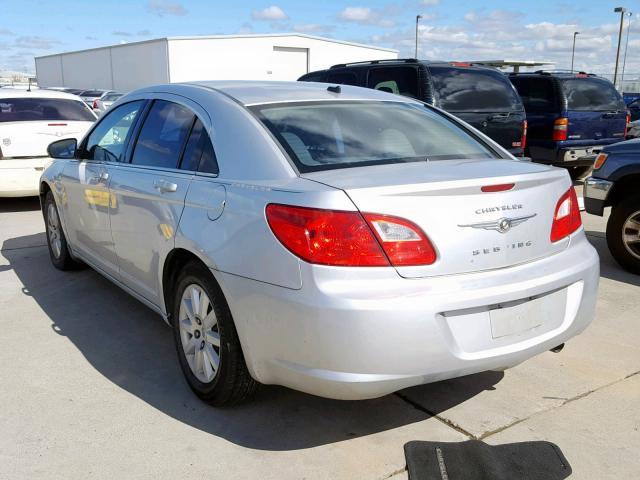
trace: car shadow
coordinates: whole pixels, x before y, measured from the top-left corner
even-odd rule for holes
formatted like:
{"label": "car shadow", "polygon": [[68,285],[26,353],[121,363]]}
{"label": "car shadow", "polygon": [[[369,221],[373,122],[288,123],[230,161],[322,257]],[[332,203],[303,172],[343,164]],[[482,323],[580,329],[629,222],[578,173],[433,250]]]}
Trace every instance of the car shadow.
{"label": "car shadow", "polygon": [[494,386],[503,378],[502,372],[489,372],[412,388],[410,397],[433,398],[433,410],[427,410],[402,398],[402,393],[364,401],[340,401],[321,398],[276,386],[262,386],[252,402],[231,408],[217,409],[204,404],[190,391],[180,371],[169,327],[153,312],[91,269],[68,272],[57,271],[50,263],[47,248],[19,248],[37,240],[40,234],[7,239],[2,245],[1,253],[23,286],[22,293],[33,298],[51,322],[51,337],[63,336],[73,343],[95,369],[111,381],[160,411],[195,428],[248,448],[276,451],[304,449],[337,442],[393,429],[424,420],[465,401]]}
{"label": "car shadow", "polygon": [[40,210],[39,197],[20,197],[18,198],[0,198],[0,213],[19,212],[29,211]]}
{"label": "car shadow", "polygon": [[615,260],[612,256],[608,248],[605,233],[597,231],[586,231],[587,238],[597,251],[600,258],[601,277],[602,277],[636,286],[640,286],[640,276],[629,272],[623,269]]}

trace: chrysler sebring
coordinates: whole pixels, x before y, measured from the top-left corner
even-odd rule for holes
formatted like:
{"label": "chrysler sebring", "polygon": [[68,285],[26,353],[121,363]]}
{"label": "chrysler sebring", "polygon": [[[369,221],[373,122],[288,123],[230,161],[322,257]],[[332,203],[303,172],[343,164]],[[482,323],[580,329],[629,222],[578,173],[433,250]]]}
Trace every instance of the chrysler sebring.
{"label": "chrysler sebring", "polygon": [[492,369],[504,369],[560,345],[586,328],[593,318],[599,277],[599,259],[584,235],[576,195],[565,170],[517,160],[480,132],[442,111],[412,99],[367,89],[316,83],[240,82],[206,82],[148,87],[123,96],[78,143],[71,138],[50,144],[48,153],[57,159],[42,174],[40,192],[51,260],[62,271],[86,263],[158,313],[172,327],[180,365],[191,388],[200,398],[216,406],[247,399],[258,383],[278,384],[322,396],[341,399],[371,398],[415,385]]}

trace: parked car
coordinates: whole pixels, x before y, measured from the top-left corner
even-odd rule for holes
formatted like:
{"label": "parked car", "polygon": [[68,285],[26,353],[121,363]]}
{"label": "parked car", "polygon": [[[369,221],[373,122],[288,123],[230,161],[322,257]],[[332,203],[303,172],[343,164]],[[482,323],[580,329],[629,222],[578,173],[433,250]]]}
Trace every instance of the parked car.
{"label": "parked car", "polygon": [[55,91],[34,89],[30,91],[17,89],[3,88],[0,92],[0,197],[37,196],[39,191],[39,179],[46,163],[50,160],[47,154],[47,147],[54,138],[68,138],[81,139],[95,120],[95,116],[77,96]]}
{"label": "parked car", "polygon": [[527,136],[527,124],[523,105],[515,89],[504,75],[497,70],[459,62],[435,62],[400,59],[336,65],[327,70],[312,72],[300,77],[299,81],[310,81],[361,86],[419,99],[455,115],[490,137],[515,156],[522,156]]}
{"label": "parked car", "polygon": [[634,100],[627,105],[627,107],[629,111],[630,117],[630,121],[635,121],[640,119],[640,98]]}
{"label": "parked car", "polygon": [[42,174],[41,197],[52,263],[63,271],[81,259],[160,314],[172,326],[180,364],[191,388],[204,400],[217,406],[245,399],[257,383],[278,384],[325,397],[355,399],[377,397],[405,387],[491,369],[506,368],[559,345],[585,329],[593,318],[599,277],[599,258],[583,232],[575,192],[566,171],[518,160],[460,120],[418,100],[357,87],[288,82],[201,82],[148,87],[123,96],[100,120],[77,147],[75,140],[56,141],[48,149],[57,160]]}
{"label": "parked car", "polygon": [[585,180],[584,189],[585,208],[587,212],[596,215],[603,216],[605,207],[612,207],[607,224],[606,235],[608,247],[612,255],[621,266],[634,273],[640,274],[640,138],[615,144],[604,148],[596,159],[592,176]]}
{"label": "parked car", "polygon": [[101,116],[106,110],[110,108],[112,104],[125,94],[117,92],[105,92],[101,97],[94,100],[92,106],[93,111],[96,115]]}
{"label": "parked car", "polygon": [[624,140],[628,121],[627,110],[622,97],[608,80],[586,73],[575,73],[538,71],[533,73],[521,73],[509,75],[520,95],[526,110],[528,125],[528,138],[527,153],[534,161],[569,168],[573,176],[577,177],[587,172],[592,164],[591,154],[605,146]]}
{"label": "parked car", "polygon": [[81,97],[84,102],[91,108],[92,108],[94,100],[99,98],[106,93],[111,92],[106,90],[92,89],[94,90],[84,90],[77,94]]}

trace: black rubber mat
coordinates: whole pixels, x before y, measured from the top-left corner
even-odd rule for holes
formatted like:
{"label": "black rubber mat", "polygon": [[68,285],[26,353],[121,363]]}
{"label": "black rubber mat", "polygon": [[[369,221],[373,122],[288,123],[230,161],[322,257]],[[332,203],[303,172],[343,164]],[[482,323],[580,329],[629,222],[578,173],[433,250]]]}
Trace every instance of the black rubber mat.
{"label": "black rubber mat", "polygon": [[473,440],[456,443],[417,441],[408,442],[404,447],[407,466],[410,480],[559,480],[567,478],[572,472],[571,467],[558,446],[549,442],[535,441],[492,446],[480,441]]}

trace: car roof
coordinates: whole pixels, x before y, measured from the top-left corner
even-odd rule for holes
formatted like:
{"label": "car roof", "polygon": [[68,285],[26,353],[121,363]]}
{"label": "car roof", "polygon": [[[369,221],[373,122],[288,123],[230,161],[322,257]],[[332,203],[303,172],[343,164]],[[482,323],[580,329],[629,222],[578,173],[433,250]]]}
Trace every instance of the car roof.
{"label": "car roof", "polygon": [[511,73],[509,74],[510,78],[527,77],[555,77],[565,79],[570,79],[575,78],[580,79],[589,78],[606,79],[597,75],[583,72],[575,72],[541,71],[536,71],[534,72],[525,72]]}
{"label": "car roof", "polygon": [[8,88],[0,88],[0,98],[56,98],[63,99],[80,100],[78,96],[69,93],[53,90],[33,88],[31,90]]}
{"label": "car roof", "polygon": [[287,82],[273,81],[200,81],[181,84],[169,84],[144,88],[136,93],[161,91],[169,93],[179,93],[182,87],[195,87],[220,92],[224,94],[245,106],[260,104],[294,102],[337,100],[341,101],[352,100],[390,101],[405,103],[422,103],[418,100],[370,89],[346,85],[339,85],[340,93],[330,91],[329,86],[334,88],[338,85],[315,82],[299,82],[291,81]]}

